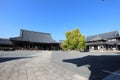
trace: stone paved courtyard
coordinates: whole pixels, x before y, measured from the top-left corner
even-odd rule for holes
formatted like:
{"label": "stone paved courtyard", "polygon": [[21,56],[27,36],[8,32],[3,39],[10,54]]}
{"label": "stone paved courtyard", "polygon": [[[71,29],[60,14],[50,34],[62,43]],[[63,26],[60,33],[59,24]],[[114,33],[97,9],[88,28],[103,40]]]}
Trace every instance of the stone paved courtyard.
{"label": "stone paved courtyard", "polygon": [[[102,79],[107,80],[120,80],[120,74],[118,70],[120,69],[119,64],[119,56],[120,54],[110,53],[98,53],[100,54],[94,53],[88,53],[72,52],[54,51],[0,51],[0,80],[97,80],[95,79],[100,80]],[[90,62],[82,66],[80,66],[82,62],[83,64],[87,59],[91,61]],[[113,66],[108,64],[107,66],[103,64],[105,63],[104,58],[105,57],[106,62],[114,65],[114,68]],[[110,58],[109,57],[107,57],[111,55],[113,60],[112,61],[110,56]],[[117,71],[118,72],[113,73],[114,75],[111,73],[115,71]],[[103,69],[107,69],[108,68],[108,71]],[[81,62],[83,58],[83,60],[85,61]],[[101,61],[101,57],[102,55],[102,59]],[[108,60],[108,58],[110,61],[106,61]],[[92,62],[94,62],[94,66],[93,64]],[[99,61],[100,63],[100,64],[98,63]],[[111,67],[108,67],[109,65]],[[91,57],[92,55],[92,59]],[[77,64],[76,62],[77,60]],[[116,65],[117,63],[117,67]],[[107,73],[107,77],[106,75]],[[114,63],[116,64],[113,64]]]}
{"label": "stone paved courtyard", "polygon": [[[20,56],[16,55],[19,53],[14,53],[13,57],[19,57],[21,58],[18,58],[12,59],[10,55],[6,55],[4,54],[1,59],[2,59],[2,58],[6,60],[7,61],[2,61],[0,64],[0,80],[85,80],[85,78],[84,78],[79,75],[61,67],[59,65],[52,63],[50,57],[51,59],[50,55],[51,57],[51,52],[49,52],[43,51],[45,52],[39,51],[31,51],[33,52],[28,51],[24,51],[24,54],[21,51],[17,51],[22,54],[21,55],[21,56],[19,55]],[[9,62],[6,58],[6,57],[9,58],[11,58],[11,60],[9,59]],[[11,52],[7,54],[13,53]],[[30,54],[27,53],[31,52],[30,53]],[[27,56],[25,55],[26,53],[27,55]],[[24,58],[23,55],[25,56]],[[1,53],[2,55],[2,52]]]}

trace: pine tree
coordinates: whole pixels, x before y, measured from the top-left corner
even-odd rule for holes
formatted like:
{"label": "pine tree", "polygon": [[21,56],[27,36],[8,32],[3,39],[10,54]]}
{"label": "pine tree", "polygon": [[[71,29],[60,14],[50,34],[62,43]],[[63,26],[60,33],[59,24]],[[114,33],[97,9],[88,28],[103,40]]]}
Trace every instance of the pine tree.
{"label": "pine tree", "polygon": [[80,29],[73,29],[75,30],[66,32],[66,39],[63,43],[62,45],[61,43],[62,48],[65,50],[84,50],[86,47],[85,42],[86,44],[86,41],[84,35],[81,34],[79,30]]}

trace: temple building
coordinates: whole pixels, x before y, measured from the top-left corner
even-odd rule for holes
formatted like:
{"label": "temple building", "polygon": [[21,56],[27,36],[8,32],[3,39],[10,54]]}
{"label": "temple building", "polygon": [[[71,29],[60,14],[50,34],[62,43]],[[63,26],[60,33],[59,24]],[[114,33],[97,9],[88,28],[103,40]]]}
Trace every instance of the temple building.
{"label": "temple building", "polygon": [[115,31],[111,32],[100,34],[95,35],[91,36],[89,36],[86,38],[86,42],[87,48],[89,51],[115,51],[120,50],[120,37],[118,31]]}
{"label": "temple building", "polygon": [[0,39],[0,50],[7,50],[5,49],[9,50],[11,49],[20,50],[59,50],[61,49],[60,44],[60,42],[58,42],[52,39],[51,34],[49,33],[38,32],[26,30],[21,29],[20,31],[20,35],[19,37],[15,37],[8,39]]}
{"label": "temple building", "polygon": [[26,30],[21,29],[20,34],[20,36],[18,37],[10,38],[10,39],[14,45],[15,48],[18,49],[28,49],[43,50],[59,50],[60,48],[60,43],[55,41],[55,40],[52,39],[51,34],[48,33],[38,32]]}
{"label": "temple building", "polygon": [[[13,37],[9,39],[0,38],[0,50],[62,50],[61,46],[60,46],[63,41],[65,40],[61,40],[58,42],[56,41],[52,38],[50,33],[37,32],[28,30],[21,29],[20,31],[20,35],[17,37]],[[109,32],[95,35],[90,36],[89,35],[86,39],[87,50],[92,51],[101,51],[99,52],[106,51],[120,51],[120,36],[118,32],[119,31],[111,31],[113,32]]]}

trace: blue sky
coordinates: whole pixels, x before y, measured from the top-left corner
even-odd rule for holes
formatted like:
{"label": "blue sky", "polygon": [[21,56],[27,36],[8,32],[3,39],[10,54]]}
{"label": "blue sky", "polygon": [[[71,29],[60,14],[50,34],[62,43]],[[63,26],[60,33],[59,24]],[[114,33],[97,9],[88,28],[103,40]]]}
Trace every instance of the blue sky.
{"label": "blue sky", "polygon": [[4,38],[15,37],[19,36],[19,33],[20,29],[24,29],[36,31],[40,32],[44,32],[51,33],[52,37],[56,40],[64,40],[65,38],[65,33],[66,31],[70,31],[76,28],[79,28],[82,34],[83,34],[86,36],[97,34],[105,32],[108,32],[116,30],[120,31],[120,0],[103,0],[105,1],[99,0],[0,0],[0,38]]}

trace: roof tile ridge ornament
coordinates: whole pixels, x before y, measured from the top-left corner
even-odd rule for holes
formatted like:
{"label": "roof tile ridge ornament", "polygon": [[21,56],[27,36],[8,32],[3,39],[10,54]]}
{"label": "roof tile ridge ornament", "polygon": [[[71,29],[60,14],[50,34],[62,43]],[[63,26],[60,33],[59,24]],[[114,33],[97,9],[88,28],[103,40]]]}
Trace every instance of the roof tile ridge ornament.
{"label": "roof tile ridge ornament", "polygon": [[116,36],[120,36],[119,32],[116,30],[115,36],[118,37]]}

